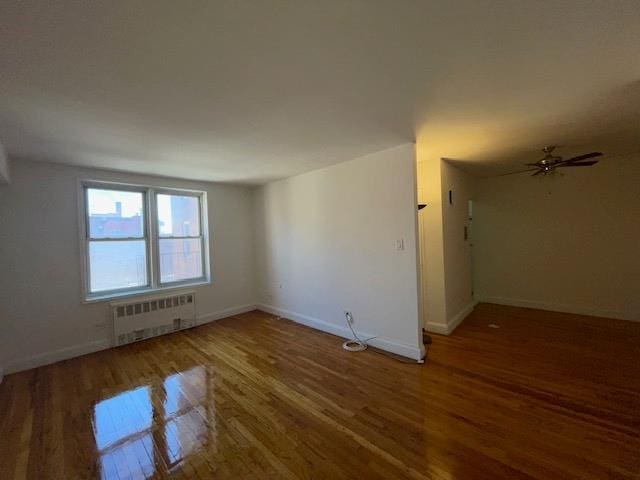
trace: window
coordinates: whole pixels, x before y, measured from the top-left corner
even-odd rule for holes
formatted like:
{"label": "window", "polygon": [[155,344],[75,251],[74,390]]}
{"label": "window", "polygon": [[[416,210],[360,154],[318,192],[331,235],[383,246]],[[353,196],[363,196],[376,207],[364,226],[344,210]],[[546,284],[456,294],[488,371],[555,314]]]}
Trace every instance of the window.
{"label": "window", "polygon": [[202,245],[203,238],[200,226],[200,202],[198,197],[181,195],[158,194],[157,198],[160,266],[160,283],[168,283],[193,278],[199,278],[203,276]]}
{"label": "window", "polygon": [[100,299],[208,281],[206,225],[205,194],[201,192],[89,182],[82,184],[83,191],[85,224],[83,231],[86,256],[85,267],[85,287],[87,300]]}

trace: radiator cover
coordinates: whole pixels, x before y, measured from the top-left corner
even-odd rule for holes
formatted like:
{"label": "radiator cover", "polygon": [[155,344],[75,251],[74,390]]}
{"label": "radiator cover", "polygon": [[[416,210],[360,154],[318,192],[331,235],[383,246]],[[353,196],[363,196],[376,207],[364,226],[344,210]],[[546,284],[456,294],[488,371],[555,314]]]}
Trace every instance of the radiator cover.
{"label": "radiator cover", "polygon": [[118,346],[177,331],[196,326],[195,313],[195,292],[188,292],[174,295],[167,295],[148,297],[140,299],[111,303],[113,319],[114,344]]}

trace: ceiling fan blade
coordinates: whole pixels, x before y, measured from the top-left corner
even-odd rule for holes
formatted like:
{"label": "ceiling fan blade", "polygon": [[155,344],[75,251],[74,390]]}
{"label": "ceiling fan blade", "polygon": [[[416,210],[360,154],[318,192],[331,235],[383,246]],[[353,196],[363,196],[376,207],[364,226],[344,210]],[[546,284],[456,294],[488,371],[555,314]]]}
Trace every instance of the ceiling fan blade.
{"label": "ceiling fan blade", "polygon": [[540,174],[545,173],[545,170],[541,169],[539,169],[536,173],[532,174],[532,176],[536,176]]}
{"label": "ceiling fan blade", "polygon": [[566,160],[562,160],[561,164],[562,163],[570,163],[579,162],[579,161],[603,155],[601,152],[593,152],[589,153],[574,157]]}
{"label": "ceiling fan blade", "polygon": [[591,166],[598,163],[597,159],[594,161],[579,162],[573,163],[575,162],[558,165],[558,167],[574,167],[587,166]]}
{"label": "ceiling fan blade", "polygon": [[536,168],[532,169],[530,169],[522,170],[504,174],[498,175],[499,177],[503,176],[507,176],[516,174],[528,172],[533,171],[538,169]]}

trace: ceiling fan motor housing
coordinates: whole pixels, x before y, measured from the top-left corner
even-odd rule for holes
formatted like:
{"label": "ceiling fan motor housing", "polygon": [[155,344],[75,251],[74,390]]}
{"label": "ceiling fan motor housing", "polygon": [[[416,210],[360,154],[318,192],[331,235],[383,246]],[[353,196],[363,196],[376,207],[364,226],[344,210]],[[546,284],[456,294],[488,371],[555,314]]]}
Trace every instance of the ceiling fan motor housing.
{"label": "ceiling fan motor housing", "polygon": [[560,156],[551,155],[556,146],[549,146],[542,149],[545,155],[542,159],[535,163],[527,163],[526,166],[531,167],[523,171],[515,172],[504,175],[509,175],[533,171],[532,176],[552,174],[558,167],[583,167],[595,165],[599,160],[588,160],[603,155],[601,152],[592,152],[570,158],[565,160]]}

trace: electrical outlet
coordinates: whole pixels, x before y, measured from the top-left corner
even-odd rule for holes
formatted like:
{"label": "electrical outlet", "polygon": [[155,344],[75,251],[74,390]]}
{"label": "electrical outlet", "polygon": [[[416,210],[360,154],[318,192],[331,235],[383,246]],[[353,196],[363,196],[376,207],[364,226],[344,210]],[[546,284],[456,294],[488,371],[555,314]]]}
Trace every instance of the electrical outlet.
{"label": "electrical outlet", "polygon": [[405,247],[404,244],[404,240],[402,237],[401,239],[397,239],[395,243],[395,247],[397,251],[403,251]]}
{"label": "electrical outlet", "polygon": [[353,322],[353,316],[351,312],[347,310],[344,310],[345,317],[348,323],[352,324]]}

